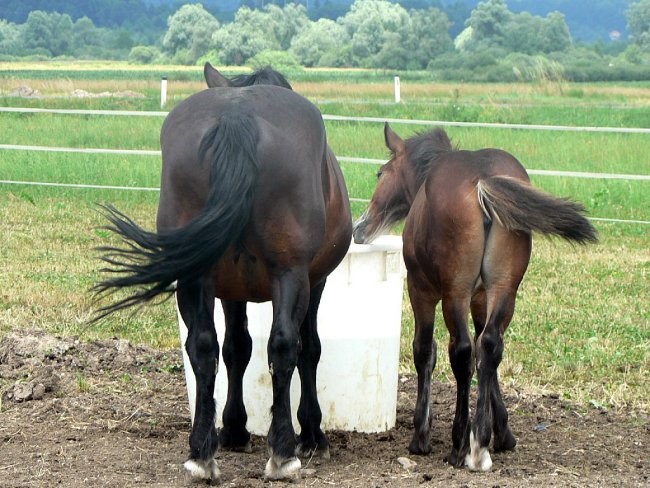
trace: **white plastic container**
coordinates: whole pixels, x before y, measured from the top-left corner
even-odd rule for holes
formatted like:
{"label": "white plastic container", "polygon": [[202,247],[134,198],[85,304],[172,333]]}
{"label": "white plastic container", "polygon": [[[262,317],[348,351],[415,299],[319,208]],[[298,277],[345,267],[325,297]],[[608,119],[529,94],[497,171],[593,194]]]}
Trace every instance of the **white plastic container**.
{"label": "white plastic container", "polygon": [[[322,348],[322,352],[317,374],[317,392],[323,416],[322,429],[367,432],[383,432],[395,426],[404,269],[401,254],[401,236],[380,236],[372,245],[351,245],[347,255],[328,279],[318,312],[318,327]],[[258,435],[267,435],[270,424],[270,409],[272,402],[272,390],[266,351],[272,319],[271,302],[247,304],[248,324],[253,343],[252,356],[244,377],[244,401],[248,416],[247,430]],[[215,395],[217,402],[216,424],[221,425],[221,415],[227,392],[227,379],[225,366],[220,358]],[[191,416],[194,417],[195,379],[184,347],[182,347]],[[299,431],[296,415],[300,394],[299,374],[296,368],[292,381],[291,396],[294,428]],[[220,344],[224,336],[224,320],[221,307],[218,303],[215,307],[215,324]],[[185,343],[187,328],[178,314],[181,344]]]}

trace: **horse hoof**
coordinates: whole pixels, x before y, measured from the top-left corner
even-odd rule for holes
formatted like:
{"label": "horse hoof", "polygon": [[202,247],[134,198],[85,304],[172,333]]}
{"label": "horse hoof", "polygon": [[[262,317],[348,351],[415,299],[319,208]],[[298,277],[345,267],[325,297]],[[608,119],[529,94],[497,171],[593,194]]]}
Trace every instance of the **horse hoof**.
{"label": "horse hoof", "polygon": [[471,453],[466,456],[465,460],[465,464],[469,469],[471,471],[481,471],[483,472],[490,471],[492,466],[492,461],[489,453],[487,448],[482,448],[476,453]]}
{"label": "horse hoof", "polygon": [[423,442],[414,438],[410,443],[408,449],[410,454],[417,455],[426,455],[430,454],[432,449],[428,442]]}
{"label": "horse hoof", "polygon": [[472,471],[489,471],[492,466],[492,461],[487,447],[481,447],[475,439],[472,431],[470,434],[470,451],[465,458],[465,465]]}
{"label": "horse hoof", "polygon": [[249,454],[253,452],[252,443],[249,441],[242,445],[220,445],[220,449],[222,450],[226,450],[234,452],[243,452]]}
{"label": "horse hoof", "polygon": [[516,447],[517,442],[514,436],[509,429],[508,429],[504,435],[500,438],[495,437],[493,445],[495,452],[500,452],[512,450]]}
{"label": "horse hoof", "polygon": [[187,473],[192,480],[206,480],[219,481],[221,474],[216,462],[214,459],[204,460],[189,459],[184,464]]}
{"label": "horse hoof", "polygon": [[278,480],[298,481],[300,479],[301,461],[296,457],[283,460],[273,455],[269,459],[266,465],[264,479],[273,481]]}
{"label": "horse hoof", "polygon": [[462,456],[457,450],[452,448],[450,452],[443,460],[451,466],[456,468],[460,468],[464,465],[465,457],[467,456]]}
{"label": "horse hoof", "polygon": [[325,444],[327,445],[315,447],[310,449],[306,449],[301,445],[298,446],[296,450],[296,455],[300,457],[310,458],[315,457],[319,458],[326,461],[330,459],[330,454],[329,445]]}
{"label": "horse hoof", "polygon": [[219,431],[219,445],[221,449],[229,450],[235,452],[243,452],[252,453],[251,434],[245,429],[234,429],[223,427]]}

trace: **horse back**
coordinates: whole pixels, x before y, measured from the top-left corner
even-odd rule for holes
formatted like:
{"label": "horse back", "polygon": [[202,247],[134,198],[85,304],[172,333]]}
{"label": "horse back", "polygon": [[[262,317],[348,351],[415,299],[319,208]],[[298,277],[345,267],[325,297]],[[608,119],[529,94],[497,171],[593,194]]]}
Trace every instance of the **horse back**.
{"label": "horse back", "polygon": [[479,180],[497,175],[508,176],[525,181],[529,181],[528,175],[519,161],[507,152],[497,149],[483,149],[476,151],[469,151],[461,150],[445,153],[432,166],[424,183],[419,191],[424,194],[422,205],[427,206],[422,211],[431,216],[431,225],[441,228],[452,228],[458,226],[475,225],[483,220],[477,197],[476,188]]}
{"label": "horse back", "polygon": [[210,179],[211,163],[201,159],[199,148],[202,139],[216,125],[228,117],[246,115],[255,124],[257,139],[254,158],[257,164],[250,217],[241,235],[232,237],[232,244],[216,263],[213,273],[218,298],[263,301],[270,299],[272,274],[296,266],[305,266],[314,281],[319,281],[336,267],[347,251],[351,233],[351,220],[347,191],[336,160],[330,161],[324,126],[320,112],[310,101],[292,91],[274,86],[258,85],[241,88],[212,88],[191,96],[172,110],[165,121],[161,135],[163,163],[158,223],[159,230],[181,227],[201,213],[206,205]]}
{"label": "horse back", "polygon": [[404,258],[408,269],[419,269],[427,273],[429,282],[437,289],[441,290],[449,287],[449,283],[458,283],[460,287],[472,288],[479,276],[484,254],[489,223],[481,208],[477,195],[477,185],[480,179],[496,175],[505,175],[525,181],[529,180],[527,173],[519,161],[507,152],[497,149],[483,149],[476,151],[459,150],[445,153],[433,164],[425,181],[417,193],[406,220],[403,234],[404,248]]}

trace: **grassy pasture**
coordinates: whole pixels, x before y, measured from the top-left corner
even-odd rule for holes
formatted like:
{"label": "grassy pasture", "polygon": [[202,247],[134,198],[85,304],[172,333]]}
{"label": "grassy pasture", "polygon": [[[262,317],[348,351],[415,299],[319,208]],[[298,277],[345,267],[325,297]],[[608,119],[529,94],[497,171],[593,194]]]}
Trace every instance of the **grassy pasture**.
{"label": "grassy pasture", "polygon": [[[455,144],[468,149],[495,147],[505,148],[517,156],[527,168],[612,173],[647,174],[647,134],[584,133],[453,127],[447,129]],[[112,148],[157,150],[161,117],[84,116],[49,114],[25,114],[7,113],[0,116],[0,131],[11,144],[32,145],[36,140],[38,145],[79,148]],[[0,172],[11,176],[13,180],[147,187],[158,187],[160,163],[159,157],[122,155],[5,151],[0,162]],[[646,195],[647,181],[563,178],[533,175],[535,183],[546,190],[559,195],[569,196],[585,203],[594,217],[639,220],[647,218],[648,199]],[[327,121],[329,141],[337,155],[385,160],[387,156],[381,124],[373,123]],[[376,166],[342,162],[351,197],[368,199],[373,191]],[[404,138],[426,128],[405,124],[392,124]]]}
{"label": "grassy pasture", "polygon": [[[506,349],[501,369],[502,380],[510,387],[558,392],[585,405],[650,409],[650,321],[648,284],[650,232],[649,226],[596,222],[602,243],[583,248],[537,237],[530,267],[519,293],[516,314],[506,336]],[[93,202],[111,202],[147,228],[153,229],[158,193],[0,185],[0,213],[3,243],[0,247],[0,334],[14,327],[38,327],[62,334],[79,334],[86,338],[116,335],[160,347],[178,347],[174,306],[170,301],[135,314],[120,313],[91,328],[85,324],[93,308],[87,290],[97,278],[99,265],[91,249],[114,239],[98,227],[103,224]],[[300,76],[293,86],[330,114],[395,118],[573,125],[650,127],[650,86],[565,85],[439,85],[416,76],[402,85],[403,104],[392,104],[392,76],[370,73],[371,83],[363,82],[363,74],[318,73]],[[500,147],[514,153],[527,168],[616,173],[649,174],[649,135],[558,132],[449,127],[447,132],[461,148]],[[0,64],[0,106],[159,110],[159,71],[138,70],[108,79],[90,67],[76,71],[54,66],[47,72],[35,66],[22,71]],[[161,117],[84,116],[0,113],[0,142],[9,144],[157,150]],[[158,187],[160,166],[159,157],[10,151],[0,151],[0,179]],[[650,181],[561,178],[534,175],[533,182],[545,190],[582,201],[593,217],[650,220]],[[380,124],[327,121],[328,138],[337,155],[383,159],[387,156]],[[344,163],[343,167],[351,197],[370,198],[377,166]],[[170,81],[170,106],[203,87],[199,68],[180,70],[183,79]],[[411,369],[412,314],[405,297],[401,367]],[[92,92],[133,90],[143,93],[146,98],[71,98],[66,95],[76,88]],[[452,379],[446,352],[447,335],[439,313],[436,336],[440,347],[438,377]],[[21,99],[8,95],[18,85],[34,87],[47,96],[36,99]],[[392,127],[405,137],[425,128],[397,123]],[[353,204],[355,218],[363,211],[364,203]]]}

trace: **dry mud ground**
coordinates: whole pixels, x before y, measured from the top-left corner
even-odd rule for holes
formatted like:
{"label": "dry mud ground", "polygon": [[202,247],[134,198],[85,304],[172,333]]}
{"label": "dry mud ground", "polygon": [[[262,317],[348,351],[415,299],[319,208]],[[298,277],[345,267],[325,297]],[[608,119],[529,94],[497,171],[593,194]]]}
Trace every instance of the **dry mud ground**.
{"label": "dry mud ground", "polygon": [[[0,343],[0,487],[176,487],[189,485],[181,468],[188,453],[189,418],[180,353],[136,347],[119,339],[83,343],[73,338],[60,339],[37,331],[12,331]],[[514,452],[493,454],[494,467],[490,473],[472,473],[446,465],[442,460],[450,446],[450,433],[455,395],[453,385],[434,383],[432,393],[435,419],[433,453],[426,457],[410,456],[407,450],[415,395],[415,378],[407,376],[400,378],[397,427],[386,433],[372,434],[329,432],[331,455],[330,461],[304,460],[302,480],[290,484],[263,481],[263,470],[267,457],[265,438],[254,437],[252,454],[222,452],[217,456],[222,473],[222,486],[251,487],[434,487],[501,487],[556,486],[569,487],[650,486],[650,418],[646,412],[615,412],[602,409],[579,409],[561,399],[559,395],[537,396],[522,392],[504,391],[518,445]]]}

